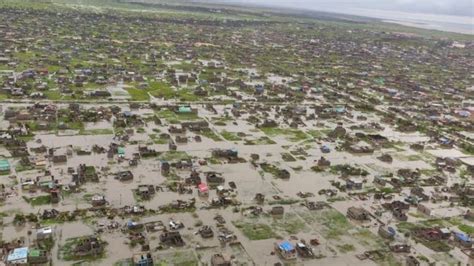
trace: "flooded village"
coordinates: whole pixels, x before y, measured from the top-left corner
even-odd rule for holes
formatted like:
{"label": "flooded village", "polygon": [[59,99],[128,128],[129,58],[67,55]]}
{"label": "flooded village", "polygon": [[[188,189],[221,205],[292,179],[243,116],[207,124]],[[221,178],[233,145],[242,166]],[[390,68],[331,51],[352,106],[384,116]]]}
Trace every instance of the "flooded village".
{"label": "flooded village", "polygon": [[408,265],[474,265],[474,36],[423,30],[402,26],[324,14],[287,15],[276,11],[250,10],[226,6],[158,4],[148,1],[91,0],[86,3],[73,0],[35,1],[5,1],[0,3],[0,231],[2,265]]}

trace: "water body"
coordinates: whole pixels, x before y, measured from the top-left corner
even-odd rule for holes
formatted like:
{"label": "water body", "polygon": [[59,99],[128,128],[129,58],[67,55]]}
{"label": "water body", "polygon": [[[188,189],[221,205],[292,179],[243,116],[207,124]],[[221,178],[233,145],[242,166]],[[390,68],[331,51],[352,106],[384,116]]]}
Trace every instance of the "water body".
{"label": "water body", "polygon": [[341,8],[318,6],[318,7],[311,8],[316,11],[320,11],[360,16],[375,18],[388,22],[400,24],[415,27],[429,29],[452,32],[474,35],[474,17],[464,16],[441,15],[437,14],[416,13],[396,11],[381,10],[362,8]]}
{"label": "water body", "polygon": [[[343,3],[335,3],[328,4],[322,1],[310,0],[296,0],[292,1],[282,0],[269,1],[257,0],[192,0],[198,2],[217,3],[232,4],[248,6],[265,7],[274,7],[292,10],[316,11],[365,17],[379,19],[386,22],[395,23],[408,26],[427,29],[467,34],[474,35],[474,16],[470,15],[470,12],[464,12],[468,15],[447,15],[424,12],[401,11],[393,9],[380,9],[372,5],[368,5],[366,1],[361,1],[360,7],[356,7],[354,3],[347,2]],[[378,1],[371,1],[375,3]]]}

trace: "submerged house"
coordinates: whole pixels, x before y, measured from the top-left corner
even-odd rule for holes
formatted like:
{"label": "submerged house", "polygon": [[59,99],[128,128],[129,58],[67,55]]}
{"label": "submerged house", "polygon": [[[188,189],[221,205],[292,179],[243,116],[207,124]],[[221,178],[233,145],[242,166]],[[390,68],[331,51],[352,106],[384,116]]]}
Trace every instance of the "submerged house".
{"label": "submerged house", "polygon": [[353,220],[364,221],[370,220],[369,214],[365,209],[361,208],[354,207],[350,207],[347,212],[347,216]]}
{"label": "submerged house", "polygon": [[211,258],[211,266],[232,266],[230,258],[227,257],[221,254],[214,254]]}
{"label": "submerged house", "polygon": [[294,245],[290,242],[285,240],[278,243],[275,243],[275,250],[283,259],[288,260],[296,259],[297,257],[297,253]]}
{"label": "submerged house", "polygon": [[154,264],[152,255],[149,253],[142,253],[140,254],[134,254],[132,259],[133,263],[134,266],[153,266]]}
{"label": "submerged house", "polygon": [[28,262],[28,247],[19,247],[21,248],[16,248],[10,252],[7,256],[7,257],[6,261],[8,265],[14,265],[27,264]]}
{"label": "submerged house", "polygon": [[88,236],[90,237],[85,237],[80,240],[75,247],[73,253],[74,251],[75,256],[95,256],[102,253],[104,249],[104,245],[103,244],[97,237],[93,236]]}
{"label": "submerged house", "polygon": [[472,242],[473,242],[469,235],[468,235],[464,233],[455,232],[454,234],[454,238],[455,242],[462,246],[462,247],[467,248],[471,248],[472,246]]}

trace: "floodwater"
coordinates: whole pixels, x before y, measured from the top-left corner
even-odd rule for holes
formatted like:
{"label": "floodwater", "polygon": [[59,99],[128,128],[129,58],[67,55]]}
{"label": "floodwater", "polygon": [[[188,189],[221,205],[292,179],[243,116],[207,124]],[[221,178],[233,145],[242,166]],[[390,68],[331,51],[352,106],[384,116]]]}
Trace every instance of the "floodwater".
{"label": "floodwater", "polygon": [[458,16],[434,14],[407,12],[387,10],[360,8],[331,8],[318,6],[314,8],[314,10],[360,16],[381,19],[387,22],[395,23],[413,27],[436,30],[460,33],[474,35],[474,26],[472,17],[464,16]]}
{"label": "floodwater", "polygon": [[[307,240],[317,238],[322,244],[314,248],[321,259],[297,262],[310,265],[314,263],[323,264],[346,265],[354,263],[355,255],[376,247],[365,247],[357,237],[358,226],[353,226],[347,236],[335,239],[326,233],[327,225],[317,212],[310,212],[300,204],[303,200],[296,195],[300,192],[315,194],[308,199],[314,201],[327,201],[328,195],[317,193],[322,189],[334,189],[333,181],[344,183],[340,175],[329,171],[317,173],[311,169],[323,155],[332,165],[349,164],[369,171],[361,192],[374,188],[372,182],[375,176],[387,172],[396,172],[399,168],[422,169],[432,169],[429,160],[408,148],[409,143],[428,141],[428,137],[420,134],[404,134],[396,131],[388,125],[382,124],[385,129],[379,133],[393,141],[402,142],[398,148],[376,150],[374,154],[363,154],[357,155],[334,149],[341,143],[322,138],[312,139],[307,133],[311,130],[323,130],[330,131],[335,128],[338,121],[344,121],[343,125],[351,135],[362,130],[350,130],[351,125],[361,125],[355,118],[343,116],[336,119],[331,119],[307,121],[297,129],[305,137],[293,139],[283,133],[267,135],[246,120],[252,115],[264,119],[273,119],[279,124],[282,131],[288,130],[287,121],[271,106],[263,113],[250,105],[239,118],[225,119],[223,113],[231,111],[232,105],[215,105],[218,115],[208,111],[201,105],[194,105],[200,118],[210,122],[212,131],[219,136],[225,131],[241,136],[239,140],[224,140],[217,142],[202,135],[200,143],[193,138],[199,133],[188,132],[182,135],[188,138],[188,144],[178,144],[178,151],[191,157],[194,169],[201,173],[201,178],[205,178],[204,173],[211,171],[222,173],[225,180],[224,188],[229,188],[228,182],[233,181],[238,187],[228,195],[245,207],[255,206],[254,196],[258,193],[264,194],[268,203],[278,199],[299,201],[291,205],[282,204],[285,210],[283,217],[276,218],[266,214],[279,203],[261,205],[264,214],[254,217],[242,209],[235,211],[233,207],[208,209],[211,200],[217,196],[216,190],[211,189],[208,197],[200,197],[193,186],[190,194],[178,194],[169,190],[159,191],[149,200],[138,202],[133,191],[140,185],[166,186],[168,182],[175,180],[161,174],[161,158],[141,158],[137,167],[130,167],[128,162],[138,150],[140,144],[167,155],[168,144],[153,144],[149,134],[168,133],[169,122],[164,117],[162,126],[149,122],[143,125],[144,132],[134,132],[130,137],[130,142],[121,142],[112,135],[82,135],[60,136],[52,132],[38,132],[33,140],[28,142],[29,148],[45,145],[56,149],[55,154],[68,154],[66,163],[56,164],[50,161],[42,153],[35,156],[46,158],[46,167],[14,173],[18,182],[39,177],[43,180],[51,177],[44,175],[44,170],[48,169],[60,184],[67,185],[71,182],[71,175],[67,173],[68,166],[75,169],[81,164],[94,166],[101,180],[97,183],[85,183],[80,192],[64,194],[59,203],[33,206],[23,199],[46,195],[46,192],[24,190],[11,179],[3,178],[1,183],[6,185],[12,192],[1,207],[2,212],[10,214],[3,221],[3,241],[12,241],[22,236],[29,245],[35,242],[35,236],[27,233],[33,225],[17,227],[12,224],[14,212],[41,213],[46,209],[54,208],[63,211],[91,208],[91,204],[87,196],[97,194],[104,195],[110,207],[118,208],[140,204],[146,208],[155,210],[178,199],[187,200],[196,199],[196,211],[189,213],[163,213],[146,216],[118,217],[112,218],[123,227],[130,219],[143,223],[160,221],[167,224],[170,219],[182,221],[186,227],[180,231],[186,243],[186,247],[158,250],[160,232],[146,233],[148,242],[156,259],[173,257],[177,251],[204,264],[208,263],[213,253],[233,254],[239,261],[257,265],[271,265],[282,260],[272,253],[274,237],[258,240],[250,240],[236,222],[267,225],[279,235],[286,239],[290,237]],[[106,217],[94,218],[91,212],[91,217],[82,221],[54,224],[56,244],[52,251],[54,265],[65,264],[57,255],[60,248],[69,238],[93,234],[97,228],[97,224],[110,222]],[[107,257],[92,263],[98,265],[111,265],[120,260],[129,258],[140,250],[140,246],[130,247],[128,235],[117,229],[100,234],[101,238],[109,243],[106,248]],[[232,246],[221,246],[217,238],[203,239],[195,234],[201,225],[210,225],[216,232],[217,226],[214,218],[219,213],[227,221],[224,226],[235,234],[240,244]],[[350,206],[362,207],[372,211],[382,203],[371,198],[363,200],[342,192],[337,195],[343,199],[331,203],[332,211],[345,215]],[[197,162],[210,156],[214,148],[237,149],[243,161],[239,163],[228,163],[222,160],[201,165]],[[77,154],[77,149],[90,150],[94,144],[106,148],[114,141],[126,148],[124,158],[107,158],[107,153],[84,155]],[[278,179],[257,165],[267,163],[289,171],[291,176],[289,180]],[[465,210],[434,205],[435,213],[443,217],[452,217]],[[133,174],[133,180],[123,182],[115,179],[116,172],[130,170]],[[98,129],[111,128],[112,124],[107,121],[85,124],[86,129]],[[244,140],[256,140],[266,136],[273,140],[274,144],[247,145]],[[183,179],[189,177],[192,169],[172,170],[174,178]],[[363,225],[373,234],[368,241],[375,243],[377,227],[376,223]],[[375,158],[383,153],[390,153],[393,157],[393,163],[386,163]],[[341,252],[338,245],[343,242],[354,246],[355,251]],[[154,114],[154,110],[143,108],[131,112],[143,116]],[[295,161],[283,161],[282,154],[299,152],[304,155],[293,154]],[[322,153],[319,143],[329,143],[332,152]],[[301,224],[301,229],[294,231],[284,231],[294,223]],[[376,115],[367,114],[368,123],[381,121]],[[379,218],[388,223],[392,222],[391,214],[385,213]],[[252,154],[260,155],[256,166],[250,163]],[[357,261],[357,265],[377,265],[369,260]],[[221,119],[226,121],[225,125],[215,125],[215,121]],[[119,105],[123,111],[130,110],[128,105]],[[404,195],[394,195],[395,199],[403,200]],[[16,165],[19,159],[12,159],[11,164]],[[83,105],[82,108],[98,107],[93,105]],[[409,221],[416,221],[416,217],[409,216]],[[427,255],[421,247],[417,252]],[[313,110],[307,108],[308,114],[314,114]],[[354,111],[355,116],[362,115]],[[173,139],[177,136],[171,133]]]}

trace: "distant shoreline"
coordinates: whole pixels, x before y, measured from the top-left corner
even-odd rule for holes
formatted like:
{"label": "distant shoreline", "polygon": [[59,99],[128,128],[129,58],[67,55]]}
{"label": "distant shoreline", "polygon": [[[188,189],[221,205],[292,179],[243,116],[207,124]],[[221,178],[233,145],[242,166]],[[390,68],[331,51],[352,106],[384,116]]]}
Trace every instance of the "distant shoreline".
{"label": "distant shoreline", "polygon": [[456,33],[472,35],[474,35],[474,34],[473,30],[467,30],[450,28],[450,29],[443,27],[437,27],[436,25],[421,23],[407,22],[403,21],[389,20],[381,20],[384,22],[388,23],[392,23],[401,25],[411,27],[429,30],[436,30],[445,32]]}
{"label": "distant shoreline", "polygon": [[298,13],[308,15],[308,13],[319,13],[336,16],[351,16],[390,23],[417,28],[421,29],[432,30],[470,35],[474,35],[474,17],[446,15],[437,14],[417,13],[374,9],[358,8],[318,6],[309,8],[296,6],[273,6],[269,4],[245,4],[234,1],[206,0],[194,0],[193,3],[221,4],[229,6],[239,6],[241,7],[267,9],[268,11],[277,10],[278,12],[297,15]]}
{"label": "distant shoreline", "polygon": [[335,10],[326,8],[316,10],[336,14],[345,14],[378,19],[384,22],[419,28],[423,29],[434,30],[472,35],[474,35],[474,17],[442,15],[434,14],[412,13],[395,11],[363,9],[361,8],[351,8]]}

